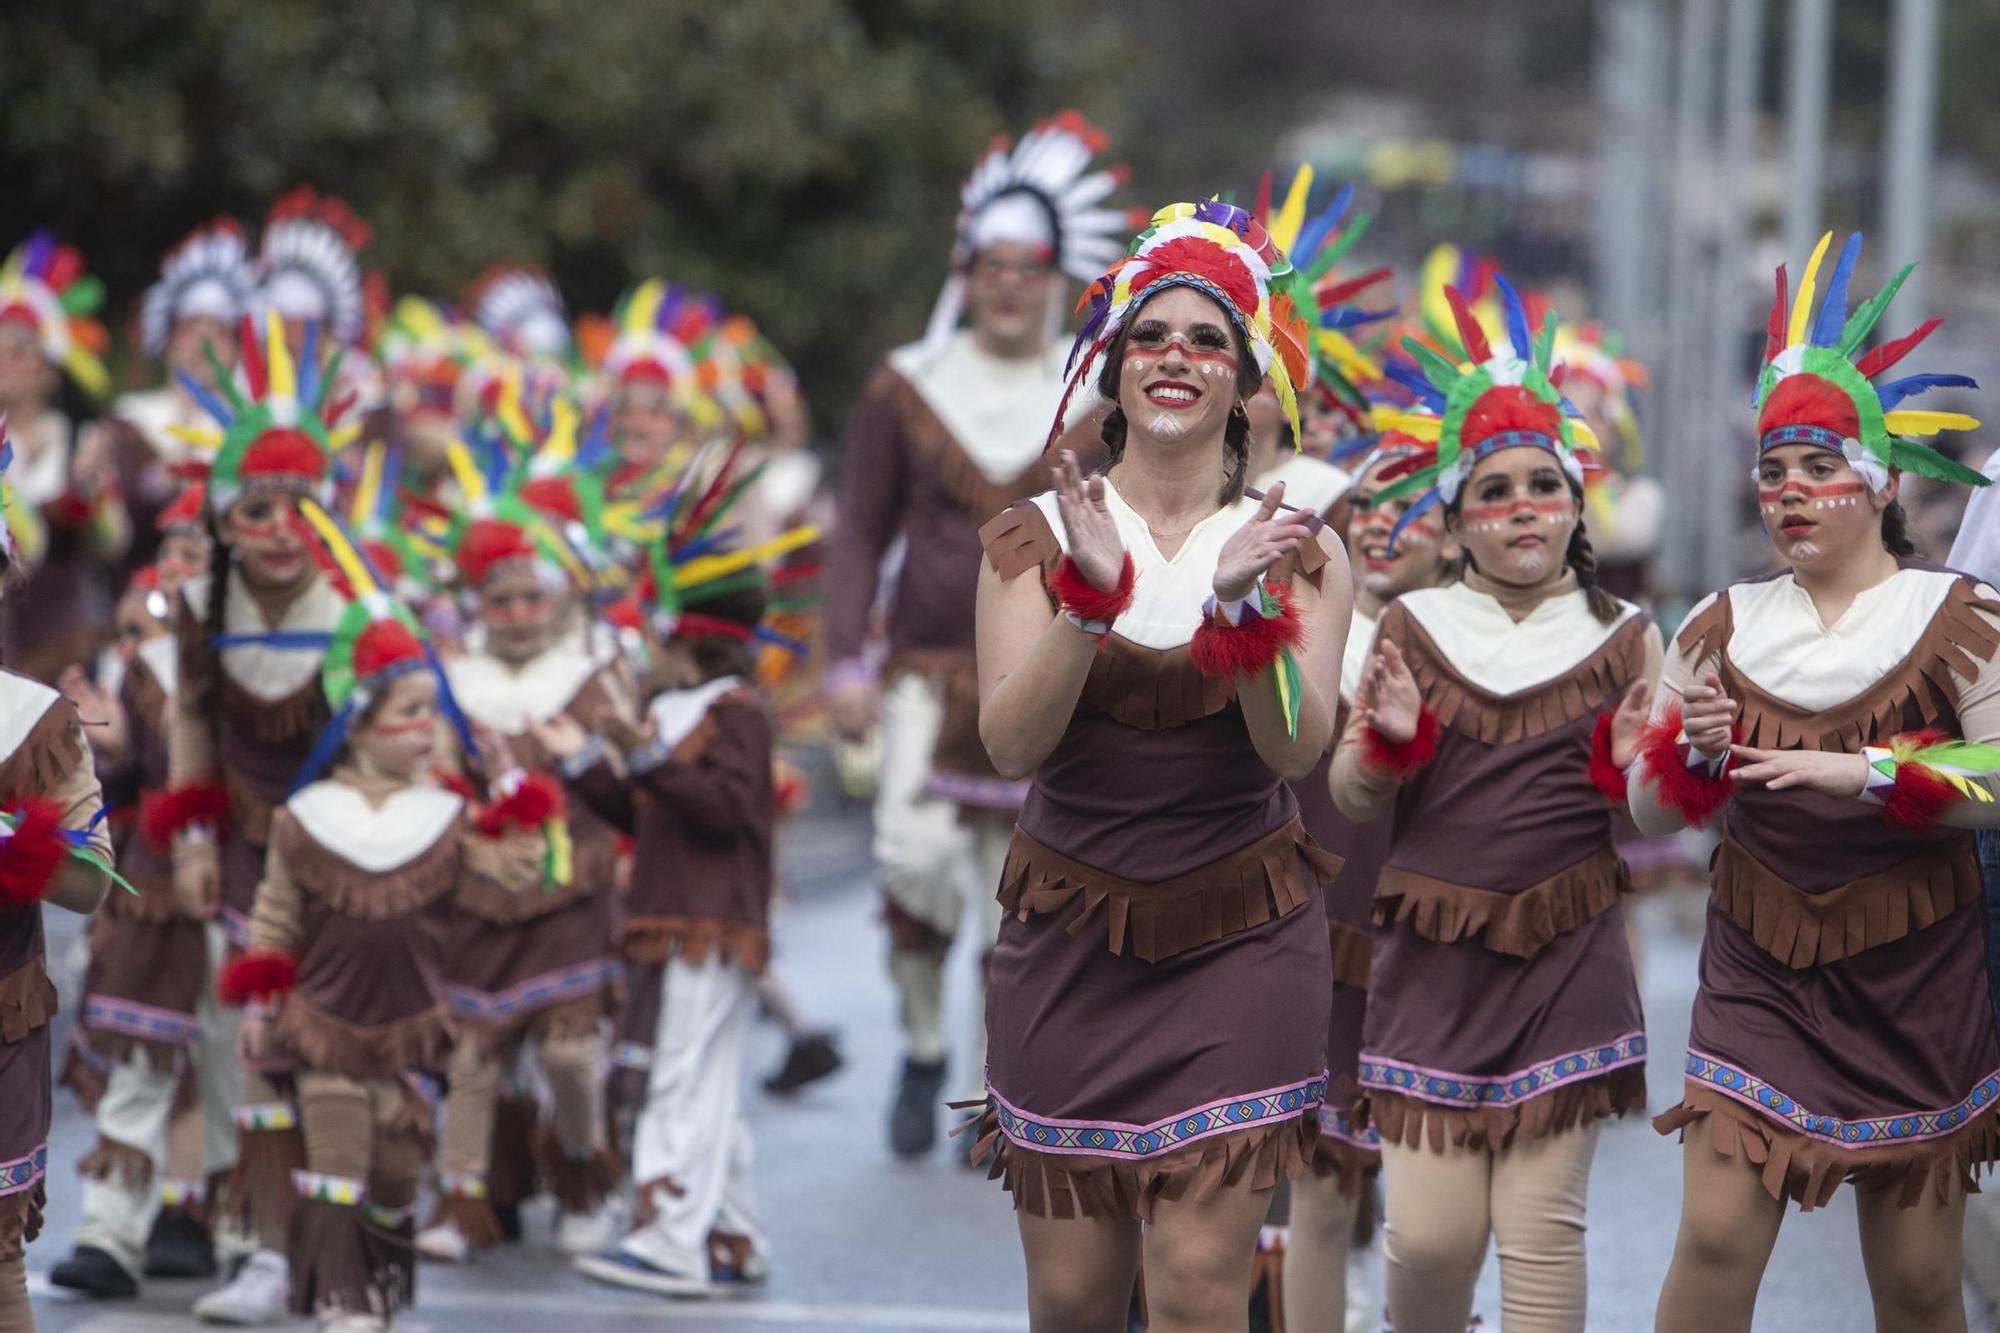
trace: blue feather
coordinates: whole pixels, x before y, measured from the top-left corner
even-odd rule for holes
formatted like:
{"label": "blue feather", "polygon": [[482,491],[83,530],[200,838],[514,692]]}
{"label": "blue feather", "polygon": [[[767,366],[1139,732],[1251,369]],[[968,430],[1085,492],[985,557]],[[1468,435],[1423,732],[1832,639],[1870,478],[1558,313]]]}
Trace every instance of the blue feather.
{"label": "blue feather", "polygon": [[332,636],[328,631],[291,630],[241,634],[226,634],[213,636],[210,641],[212,647],[219,651],[242,646],[258,646],[288,651],[324,651],[330,644]]}
{"label": "blue feather", "polygon": [[1446,396],[1432,384],[1420,367],[1396,357],[1385,362],[1383,369],[1387,376],[1413,393],[1419,402],[1442,415],[1446,407]]}
{"label": "blue feather", "polygon": [[1976,380],[1962,374],[1926,373],[1908,376],[1876,387],[1877,396],[1882,410],[1886,413],[1907,399],[1918,395],[1932,388],[1978,388]]}
{"label": "blue feather", "polygon": [[318,352],[319,326],[317,321],[308,321],[305,328],[301,355],[295,371],[297,399],[310,410],[317,412],[321,405],[319,393],[320,377],[317,352]]}
{"label": "blue feather", "polygon": [[809,645],[803,641],[780,633],[760,624],[755,629],[753,635],[756,639],[776,646],[798,657],[804,657],[809,650]]}
{"label": "blue feather", "polygon": [[438,687],[438,706],[458,737],[466,761],[469,765],[479,759],[479,751],[468,722],[449,685],[448,677],[429,638],[425,637],[421,640],[425,657],[436,679]]}
{"label": "blue feather", "polygon": [[1441,502],[1441,493],[1434,488],[1425,492],[1408,507],[1400,517],[1392,530],[1389,542],[1389,552],[1393,557],[1398,540],[1407,527],[1423,514]]}
{"label": "blue feather", "polygon": [[332,718],[316,740],[310,753],[298,772],[288,792],[288,796],[294,794],[313,781],[334,761],[344,744],[355,713],[351,698]]}
{"label": "blue feather", "polygon": [[1828,284],[1825,296],[1811,335],[1812,344],[1823,347],[1837,345],[1846,321],[1849,283],[1862,246],[1862,233],[1852,233],[1844,246]]}
{"label": "blue feather", "polygon": [[671,553],[673,561],[677,566],[688,563],[695,559],[732,543],[740,534],[740,527],[732,526],[711,533],[673,549]]}
{"label": "blue feather", "polygon": [[227,406],[208,389],[184,371],[178,371],[177,377],[183,388],[212,419],[226,430],[233,425],[233,414]]}
{"label": "blue feather", "polygon": [[1535,357],[1535,346],[1526,309],[1517,291],[1508,279],[1497,272],[1492,276],[1503,297],[1502,302],[1510,339],[1516,356],[1522,360],[1532,362]]}
{"label": "blue feather", "polygon": [[1328,456],[1328,461],[1337,465],[1343,465],[1357,458],[1364,458],[1378,446],[1382,437],[1380,432],[1373,432],[1336,441]]}
{"label": "blue feather", "polygon": [[1388,318],[1397,312],[1392,309],[1370,311],[1352,307],[1338,307],[1323,313],[1320,322],[1322,328],[1344,330],[1376,322]]}
{"label": "blue feather", "polygon": [[1302,270],[1309,268],[1326,240],[1344,216],[1352,201],[1355,187],[1350,183],[1343,183],[1327,206],[1307,222],[1296,239],[1291,256],[1294,266]]}

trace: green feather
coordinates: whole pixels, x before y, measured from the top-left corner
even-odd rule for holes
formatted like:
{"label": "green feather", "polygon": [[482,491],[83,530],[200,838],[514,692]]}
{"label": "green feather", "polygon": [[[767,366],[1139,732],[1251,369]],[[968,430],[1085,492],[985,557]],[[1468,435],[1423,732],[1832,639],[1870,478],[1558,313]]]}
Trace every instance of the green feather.
{"label": "green feather", "polygon": [[72,315],[86,315],[96,310],[103,304],[105,297],[105,288],[101,279],[94,275],[84,275],[71,284],[59,297],[59,303],[63,310]]}
{"label": "green feather", "polygon": [[1918,762],[1930,765],[1945,765],[1975,773],[1989,773],[2000,771],[2000,746],[1986,745],[1962,741],[1951,741],[1917,750],[1912,757]]}
{"label": "green feather", "polygon": [[1447,395],[1463,379],[1463,374],[1454,362],[1418,340],[1412,336],[1405,336],[1402,341],[1403,349],[1418,362],[1434,386]]}
{"label": "green feather", "polygon": [[1904,471],[1940,480],[1975,486],[1987,486],[1991,480],[1980,472],[1958,463],[1929,447],[1898,439],[1891,440],[1888,461],[1890,465]]}
{"label": "green feather", "polygon": [[1852,359],[1915,267],[1913,263],[1904,265],[1891,280],[1873,297],[1852,314],[1843,328],[1838,350],[1843,358]]}
{"label": "green feather", "polygon": [[314,401],[310,405],[311,412],[318,414],[327,401],[331,390],[337,379],[340,366],[346,350],[344,346],[337,346],[321,373],[316,385]]}
{"label": "green feather", "polygon": [[1553,346],[1557,329],[1557,319],[1554,311],[1546,312],[1542,329],[1535,342],[1534,357],[1536,367],[1546,375],[1553,370]]}
{"label": "green feather", "polygon": [[224,367],[216,353],[211,341],[204,339],[202,351],[213,376],[213,381],[227,399],[233,412],[240,415],[246,410],[247,404],[237,387],[235,375]]}

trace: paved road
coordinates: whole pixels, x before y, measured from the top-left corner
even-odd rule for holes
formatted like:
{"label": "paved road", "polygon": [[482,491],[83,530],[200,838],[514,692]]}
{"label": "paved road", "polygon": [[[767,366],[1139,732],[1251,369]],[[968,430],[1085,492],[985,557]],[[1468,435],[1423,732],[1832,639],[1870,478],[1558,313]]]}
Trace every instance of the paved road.
{"label": "paved road", "polygon": [[[611,1333],[658,1321],[670,1328],[740,1333],[792,1330],[920,1330],[924,1333],[1023,1330],[1023,1279],[1007,1202],[998,1188],[944,1155],[916,1165],[896,1162],[883,1145],[882,1122],[896,1053],[862,833],[852,820],[814,819],[796,828],[789,857],[795,896],[778,923],[779,968],[802,1003],[843,1031],[850,1069],[791,1104],[752,1093],[762,1189],[776,1246],[774,1280],[764,1298],[725,1306],[673,1306],[588,1285],[542,1247],[519,1246],[460,1270],[425,1269],[418,1309],[398,1326],[408,1333],[523,1333],[560,1326],[569,1333]],[[1641,1122],[1610,1126],[1602,1138],[1593,1179],[1590,1238],[1592,1330],[1645,1331],[1668,1257],[1680,1193],[1678,1151]],[[1846,1194],[1823,1213],[1787,1218],[1756,1327],[1787,1333],[1863,1333],[1872,1328]],[[45,1333],[163,1333],[197,1327],[183,1314],[201,1284],[153,1282],[138,1302],[80,1305],[47,1288],[39,1275],[65,1252],[76,1210],[62,1173],[89,1146],[90,1128],[73,1107],[60,1105],[51,1162],[59,1163],[48,1231],[29,1256],[38,1320]],[[1674,1097],[1693,984],[1695,946],[1662,903],[1646,903],[1641,914],[1648,938],[1644,994],[1656,1053],[1649,1077],[1656,1106]],[[1479,1297],[1489,1329],[1498,1325],[1497,1282],[1489,1262]],[[752,1063],[760,1069],[776,1062],[779,1038],[761,1031]],[[51,913],[59,954],[75,935]],[[549,1219],[531,1213],[532,1235],[546,1239]],[[960,957],[960,995],[969,977],[969,959]]]}

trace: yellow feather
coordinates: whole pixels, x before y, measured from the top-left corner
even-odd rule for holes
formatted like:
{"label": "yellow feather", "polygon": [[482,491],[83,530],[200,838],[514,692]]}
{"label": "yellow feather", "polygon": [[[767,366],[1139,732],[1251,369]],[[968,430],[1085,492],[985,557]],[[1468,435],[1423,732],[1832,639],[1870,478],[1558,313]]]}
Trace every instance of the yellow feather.
{"label": "yellow feather", "polygon": [[377,442],[365,449],[353,498],[351,511],[357,524],[373,517],[382,486],[387,444]]}
{"label": "yellow feather", "polygon": [[363,427],[359,421],[352,421],[330,429],[328,433],[328,440],[333,452],[337,453],[360,437]]}
{"label": "yellow feather", "polygon": [[635,291],[626,311],[622,331],[631,332],[640,331],[652,328],[665,295],[665,284],[661,279],[647,279]]}
{"label": "yellow feather", "polygon": [[568,464],[575,456],[578,412],[567,398],[556,397],[551,405],[551,428],[547,439],[539,451],[539,456],[554,464]]}
{"label": "yellow feather", "polygon": [[1944,430],[1973,430],[1980,425],[1979,420],[1964,413],[1934,410],[1905,409],[1885,413],[1884,421],[1888,432],[1897,435],[1932,435]]}
{"label": "yellow feather", "polygon": [[284,324],[276,309],[267,310],[267,350],[268,396],[274,399],[292,400],[296,398],[295,368],[285,336]]}
{"label": "yellow feather", "polygon": [[1800,345],[1804,340],[1814,298],[1818,271],[1830,244],[1832,233],[1828,231],[1822,235],[1811,256],[1800,284],[1790,317],[1786,342],[1787,347]]}
{"label": "yellow feather", "polygon": [[1302,164],[1298,169],[1282,204],[1267,230],[1272,240],[1282,252],[1289,255],[1303,226],[1310,188],[1315,174],[1310,164]]}
{"label": "yellow feather", "polygon": [[702,557],[678,569],[675,574],[675,587],[686,588],[728,576],[752,565],[766,562],[819,540],[819,530],[809,525],[794,529],[757,546],[722,555]]}
{"label": "yellow feather", "polygon": [[1383,431],[1399,431],[1421,441],[1437,441],[1441,433],[1442,419],[1430,413],[1393,412],[1377,412],[1374,418],[1376,426]]}
{"label": "yellow feather", "polygon": [[167,429],[169,434],[183,441],[199,448],[212,451],[220,448],[224,438],[222,432],[210,426],[193,426],[169,425]]}
{"label": "yellow feather", "polygon": [[366,564],[331,517],[314,500],[302,496],[298,502],[299,512],[321,537],[335,562],[349,581],[356,599],[380,591],[369,575]]}
{"label": "yellow feather", "polygon": [[488,493],[486,483],[470,453],[460,441],[451,441],[447,447],[447,461],[460,487],[463,501],[469,504],[484,500]]}

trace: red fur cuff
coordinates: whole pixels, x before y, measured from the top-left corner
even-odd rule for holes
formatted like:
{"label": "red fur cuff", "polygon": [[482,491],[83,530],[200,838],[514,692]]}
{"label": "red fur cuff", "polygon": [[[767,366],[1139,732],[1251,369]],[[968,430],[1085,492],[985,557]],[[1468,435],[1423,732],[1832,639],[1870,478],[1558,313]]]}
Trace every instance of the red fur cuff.
{"label": "red fur cuff", "polygon": [[1049,577],[1048,586],[1061,607],[1085,620],[1112,622],[1129,607],[1133,598],[1136,573],[1132,557],[1127,552],[1117,586],[1109,592],[1099,589],[1086,579],[1070,557],[1065,556]]}
{"label": "red fur cuff", "polygon": [[1885,818],[1891,825],[1916,834],[1933,834],[1941,827],[1943,814],[1962,800],[1960,793],[1941,777],[1922,763],[1907,761],[1896,764],[1894,781],[1884,805]]}
{"label": "red fur cuff", "polygon": [[1728,804],[1734,785],[1726,770],[1716,775],[1687,763],[1691,747],[1682,739],[1682,716],[1679,708],[1669,708],[1661,718],[1642,729],[1639,740],[1639,754],[1644,774],[1652,780],[1657,803],[1678,813],[1691,827],[1703,827]]}
{"label": "red fur cuff", "polygon": [[1248,679],[1273,664],[1284,650],[1298,645],[1303,639],[1303,626],[1293,605],[1289,587],[1279,582],[1267,585],[1277,605],[1277,615],[1248,618],[1234,627],[1216,623],[1212,617],[1203,621],[1190,642],[1190,661],[1204,676]]}
{"label": "red fur cuff", "polygon": [[1404,742],[1393,742],[1384,737],[1371,725],[1364,725],[1362,734],[1363,758],[1371,767],[1390,770],[1400,777],[1406,777],[1424,767],[1434,758],[1441,731],[1439,720],[1430,710],[1420,710],[1416,732]]}
{"label": "red fur cuff", "polygon": [[432,780],[439,786],[457,795],[469,805],[477,802],[478,794],[471,780],[463,773],[434,766],[431,771]]}
{"label": "red fur cuff", "polygon": [[1606,712],[1598,715],[1593,731],[1588,771],[1591,780],[1610,802],[1622,806],[1627,802],[1628,785],[1625,771],[1616,764],[1613,753],[1612,740],[1614,712]]}
{"label": "red fur cuff", "polygon": [[229,801],[226,789],[219,783],[196,783],[142,795],[139,816],[141,834],[157,848],[166,851],[180,832],[195,825],[205,825],[218,830],[228,815]]}
{"label": "red fur cuff", "polygon": [[240,1007],[252,1001],[281,995],[291,990],[296,983],[298,967],[295,956],[285,952],[266,951],[243,953],[229,960],[218,972],[215,985],[218,998],[227,1006]]}
{"label": "red fur cuff", "polygon": [[507,829],[539,829],[548,819],[561,817],[566,812],[562,789],[554,778],[543,772],[526,773],[512,793],[479,809],[475,823],[479,832],[488,837],[497,837]]}
{"label": "red fur cuff", "polygon": [[15,818],[14,827],[0,844],[0,912],[22,910],[42,901],[53,886],[68,847],[61,833],[62,806],[52,801],[30,798],[9,802],[7,809]]}

